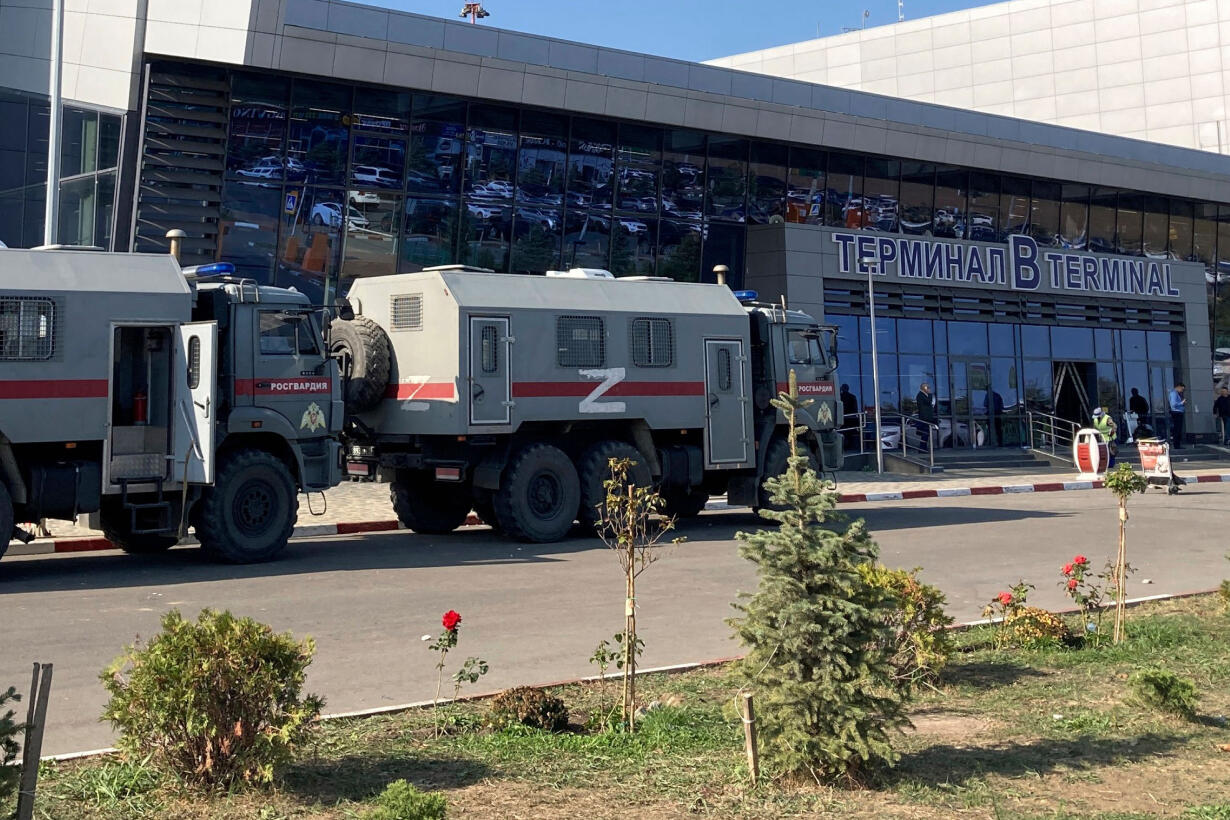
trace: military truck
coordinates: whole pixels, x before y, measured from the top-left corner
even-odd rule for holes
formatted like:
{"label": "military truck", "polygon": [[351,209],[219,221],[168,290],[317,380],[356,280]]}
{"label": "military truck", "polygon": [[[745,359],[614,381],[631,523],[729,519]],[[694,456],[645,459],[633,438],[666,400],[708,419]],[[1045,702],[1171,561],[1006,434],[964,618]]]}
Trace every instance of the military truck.
{"label": "military truck", "polygon": [[613,456],[635,461],[631,476],[638,484],[659,486],[668,513],[686,518],[698,514],[711,494],[726,494],[731,503],[759,507],[770,505],[762,481],[785,471],[788,452],[786,419],[769,403],[795,370],[801,394],[815,400],[801,421],[813,463],[820,470],[836,470],[843,459],[837,421],[835,333],[804,313],[757,301],[754,292],[733,292],[725,286],[639,277],[613,278],[608,272],[582,269],[527,277],[448,266],[421,272],[356,280],[329,331],[330,346],[342,365],[348,411],[346,470],[351,475],[389,481],[395,513],[408,528],[423,533],[446,533],[463,524],[472,508],[489,524],[522,541],[549,542],[564,537],[575,522],[594,525]]}
{"label": "military truck", "polygon": [[110,540],[131,553],[156,553],[175,545],[191,522],[204,549],[231,563],[267,560],[284,547],[296,521],[298,494],[333,487],[341,478],[339,433],[344,415],[337,367],[324,345],[319,320],[303,294],[232,278],[233,266],[224,263],[182,270],[172,256],[53,249],[0,250],[0,555],[14,536],[29,539],[15,523],[93,514]]}

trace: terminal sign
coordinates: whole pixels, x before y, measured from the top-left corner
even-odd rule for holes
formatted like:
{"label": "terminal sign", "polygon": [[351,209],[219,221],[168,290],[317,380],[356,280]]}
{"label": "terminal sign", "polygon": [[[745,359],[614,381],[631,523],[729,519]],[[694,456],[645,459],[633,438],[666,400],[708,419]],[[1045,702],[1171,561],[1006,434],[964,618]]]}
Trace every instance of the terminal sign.
{"label": "terminal sign", "polygon": [[899,279],[1006,286],[1018,291],[1037,291],[1045,285],[1051,290],[1087,292],[1117,295],[1179,297],[1180,293],[1173,281],[1170,263],[1138,258],[1099,256],[1040,247],[1031,236],[1011,235],[1006,249],[956,241],[834,232],[831,237],[838,249],[838,272],[848,273],[887,275],[891,272]]}

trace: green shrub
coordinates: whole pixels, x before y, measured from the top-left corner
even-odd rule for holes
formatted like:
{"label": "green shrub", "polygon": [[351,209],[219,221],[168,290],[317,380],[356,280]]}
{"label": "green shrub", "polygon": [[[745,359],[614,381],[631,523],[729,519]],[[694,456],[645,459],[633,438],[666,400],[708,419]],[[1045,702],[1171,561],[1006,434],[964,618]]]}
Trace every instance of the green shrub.
{"label": "green shrub", "polygon": [[887,613],[886,623],[891,633],[885,643],[897,685],[909,691],[924,682],[934,680],[947,664],[953,651],[953,644],[947,628],[954,620],[943,611],[947,599],[939,589],[918,580],[917,575],[921,568],[910,570],[894,570],[879,564],[860,564],[859,571],[866,582],[887,592],[896,603],[895,609]]}
{"label": "green shrub", "polygon": [[1198,698],[1194,683],[1160,667],[1156,667],[1136,672],[1128,679],[1135,701],[1148,707],[1175,714],[1190,720],[1195,717]]}
{"label": "green shrub", "polygon": [[1070,631],[1062,619],[1049,611],[1037,607],[1023,606],[1007,614],[1003,625],[1009,641],[1019,646],[1027,648],[1042,648],[1062,645],[1071,639]]}
{"label": "green shrub", "polygon": [[20,748],[18,741],[24,731],[25,726],[14,721],[15,713],[11,708],[6,708],[10,702],[20,701],[20,696],[12,686],[6,691],[0,693],[0,801],[7,799],[15,792],[19,782],[20,770],[18,766],[8,765],[15,761]]}
{"label": "green shrub", "polygon": [[446,817],[447,803],[446,798],[440,794],[420,791],[402,778],[389,784],[384,791],[375,800],[376,806],[363,815],[364,820],[442,820]]}
{"label": "green shrub", "polygon": [[1218,594],[1222,604],[1223,610],[1230,613],[1230,580],[1223,580],[1219,587]]}
{"label": "green shrub", "polygon": [[311,638],[299,642],[251,619],[206,609],[193,624],[173,610],[162,618],[162,631],[143,647],[132,645],[99,675],[110,697],[102,717],[121,732],[119,746],[127,752],[146,758],[186,781],[206,786],[229,787],[241,781],[269,782],[275,766],[287,760],[319,714],[324,702],[314,695],[299,696],[315,648]]}
{"label": "green shrub", "polygon": [[499,728],[520,725],[552,732],[560,732],[567,729],[569,718],[567,707],[562,700],[536,688],[522,686],[503,691],[493,698],[490,705],[490,719],[492,724]]}

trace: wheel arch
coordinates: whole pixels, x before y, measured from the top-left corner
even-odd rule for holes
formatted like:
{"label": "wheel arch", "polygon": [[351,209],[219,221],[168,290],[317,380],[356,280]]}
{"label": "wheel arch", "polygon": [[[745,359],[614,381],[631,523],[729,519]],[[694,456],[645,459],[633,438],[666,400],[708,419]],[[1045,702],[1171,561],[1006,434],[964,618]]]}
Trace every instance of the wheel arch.
{"label": "wheel arch", "polygon": [[303,469],[302,456],[298,448],[293,447],[287,439],[278,433],[270,432],[254,432],[250,433],[231,433],[223,439],[217,450],[217,458],[221,459],[234,452],[245,449],[254,449],[268,452],[286,463],[297,486],[301,491]]}

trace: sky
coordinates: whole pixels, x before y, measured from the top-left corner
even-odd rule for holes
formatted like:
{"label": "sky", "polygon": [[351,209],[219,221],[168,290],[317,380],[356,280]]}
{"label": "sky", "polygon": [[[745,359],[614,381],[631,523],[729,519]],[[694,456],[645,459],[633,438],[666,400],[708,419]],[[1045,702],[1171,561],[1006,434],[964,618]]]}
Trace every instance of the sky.
{"label": "sky", "polygon": [[[543,0],[484,0],[484,6],[492,15],[479,24],[692,61],[699,61],[841,33],[843,28],[859,28],[866,9],[868,28],[897,22],[897,0],[770,0]],[[458,19],[463,0],[364,0],[375,5],[439,17]],[[987,4],[988,0],[904,0],[906,20]]]}

